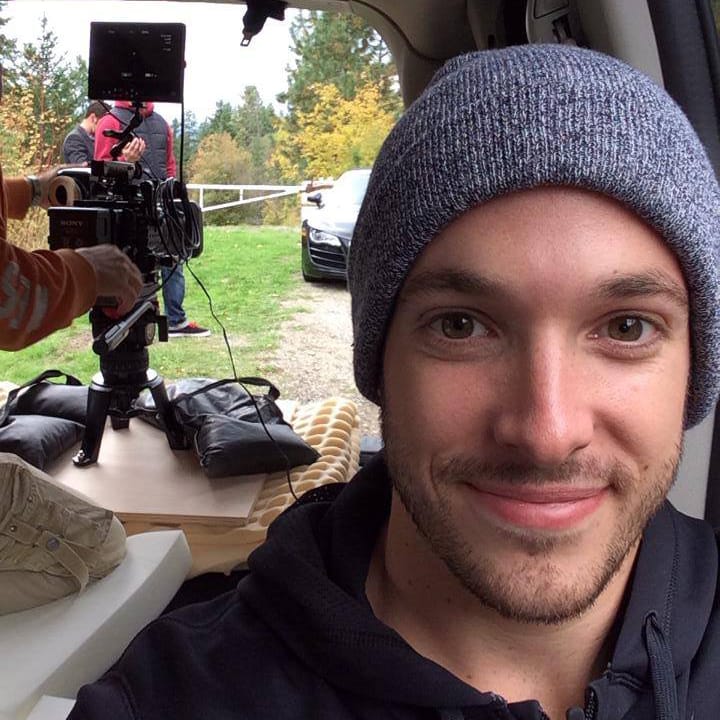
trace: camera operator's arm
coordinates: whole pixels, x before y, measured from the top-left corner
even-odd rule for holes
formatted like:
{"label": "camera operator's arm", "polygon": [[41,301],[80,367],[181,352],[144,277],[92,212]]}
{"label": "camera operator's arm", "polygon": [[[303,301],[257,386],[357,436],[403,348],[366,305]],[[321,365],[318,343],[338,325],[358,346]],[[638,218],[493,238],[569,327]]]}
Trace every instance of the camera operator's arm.
{"label": "camera operator's arm", "polygon": [[[38,250],[31,252],[15,247],[8,242],[6,218],[22,219],[31,205],[47,201],[47,186],[55,171],[46,172],[31,182],[25,178],[14,178],[3,181],[0,167],[0,349],[15,350],[28,346],[56,330],[69,325],[74,318],[88,310],[99,295],[118,295],[126,307],[130,302],[130,295],[136,295],[142,283],[137,268],[127,269],[129,261],[121,251],[115,248],[115,278],[109,278],[107,268],[111,261],[104,254],[101,262],[95,263],[93,256],[67,249],[58,251]],[[127,282],[127,289],[123,289],[123,282]]]}

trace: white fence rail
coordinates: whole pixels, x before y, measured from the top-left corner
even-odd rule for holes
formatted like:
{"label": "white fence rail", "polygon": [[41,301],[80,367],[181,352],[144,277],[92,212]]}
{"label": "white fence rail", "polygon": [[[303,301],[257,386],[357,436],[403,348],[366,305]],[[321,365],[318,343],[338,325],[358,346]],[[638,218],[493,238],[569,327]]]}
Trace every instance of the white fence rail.
{"label": "white fence rail", "polygon": [[[262,201],[294,195],[305,191],[306,185],[289,186],[283,185],[234,185],[212,184],[198,184],[192,183],[187,185],[188,190],[198,191],[199,195],[198,203],[203,213],[211,211],[244,205]],[[205,205],[205,191],[234,191],[238,193],[238,199],[213,205]],[[245,196],[246,192],[261,193],[250,197]]]}

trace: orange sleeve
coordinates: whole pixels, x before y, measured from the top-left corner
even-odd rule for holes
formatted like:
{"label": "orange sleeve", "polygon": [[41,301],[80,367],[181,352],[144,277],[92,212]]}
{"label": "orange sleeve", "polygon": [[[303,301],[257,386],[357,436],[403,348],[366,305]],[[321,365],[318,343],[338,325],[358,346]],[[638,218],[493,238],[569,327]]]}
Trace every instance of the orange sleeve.
{"label": "orange sleeve", "polygon": [[70,325],[73,319],[88,310],[96,300],[96,278],[93,268],[82,256],[71,250],[38,250],[31,252],[12,246],[8,241],[6,218],[23,218],[30,204],[31,190],[29,183],[23,178],[3,180],[0,168],[0,350],[17,350],[32,344],[56,330]]}
{"label": "orange sleeve", "polygon": [[[3,233],[2,238],[5,239],[5,234],[4,229],[5,223],[4,218],[17,219],[23,219],[29,209],[32,197],[32,189],[28,180],[22,176],[17,178],[11,178],[4,181],[3,193],[6,199],[7,209],[3,204]],[[0,180],[2,180],[2,172],[0,168]]]}

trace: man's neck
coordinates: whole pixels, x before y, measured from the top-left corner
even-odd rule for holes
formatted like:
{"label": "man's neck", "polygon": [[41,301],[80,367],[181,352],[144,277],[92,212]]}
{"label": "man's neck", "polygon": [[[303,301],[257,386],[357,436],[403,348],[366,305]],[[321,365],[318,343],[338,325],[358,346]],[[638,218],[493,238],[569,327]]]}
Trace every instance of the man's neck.
{"label": "man's neck", "polygon": [[419,653],[431,659],[480,691],[497,693],[510,702],[537,699],[551,719],[564,718],[567,707],[583,706],[585,690],[589,682],[600,675],[609,661],[613,643],[613,626],[620,608],[637,549],[633,550],[592,607],[580,617],[557,625],[523,623],[503,617],[483,603],[465,588],[434,553],[420,535],[395,495],[389,524],[378,540],[371,561],[366,586],[367,596],[377,617],[400,634]]}
{"label": "man's neck", "polygon": [[92,120],[88,118],[83,119],[80,124],[84,131],[90,135],[93,135],[92,130],[93,126],[92,124]]}

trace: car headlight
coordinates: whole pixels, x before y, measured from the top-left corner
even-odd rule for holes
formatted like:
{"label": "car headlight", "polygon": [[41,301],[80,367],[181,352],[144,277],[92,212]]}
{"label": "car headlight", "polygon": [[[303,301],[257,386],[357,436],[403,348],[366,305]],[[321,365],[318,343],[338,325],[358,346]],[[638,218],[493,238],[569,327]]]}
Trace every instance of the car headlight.
{"label": "car headlight", "polygon": [[338,237],[330,233],[312,228],[309,228],[309,239],[314,243],[319,244],[323,244],[335,247],[341,247],[342,243]]}

